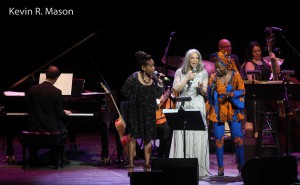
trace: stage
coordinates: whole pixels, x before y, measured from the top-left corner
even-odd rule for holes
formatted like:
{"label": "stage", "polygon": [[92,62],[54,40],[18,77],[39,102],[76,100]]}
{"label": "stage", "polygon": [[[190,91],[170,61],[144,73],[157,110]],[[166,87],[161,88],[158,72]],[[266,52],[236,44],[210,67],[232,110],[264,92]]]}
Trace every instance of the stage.
{"label": "stage", "polygon": [[[0,155],[1,159],[0,166],[0,184],[7,185],[11,184],[34,185],[68,185],[66,184],[75,185],[87,184],[90,185],[130,185],[130,179],[127,174],[127,169],[126,164],[118,163],[116,161],[116,152],[113,154],[116,147],[114,136],[111,132],[109,144],[111,162],[107,165],[100,164],[101,140],[100,135],[96,133],[77,133],[77,143],[81,145],[78,151],[71,151],[68,147],[67,155],[72,164],[65,166],[62,168],[54,169],[54,165],[47,165],[47,161],[49,153],[48,150],[41,150],[40,152],[39,165],[23,169],[21,163],[21,146],[17,137],[14,140],[14,144],[16,163],[14,164],[7,164],[5,161],[5,146],[3,146]],[[242,177],[238,173],[235,162],[235,156],[230,152],[226,152],[224,159],[225,176],[221,177],[217,176],[217,163],[215,153],[210,153],[210,176],[200,178],[198,184],[205,185],[213,184],[216,185],[244,185]],[[140,159],[135,161],[135,171],[142,171],[143,161],[144,160]],[[5,144],[5,137],[1,135],[0,140],[1,144]],[[297,159],[298,172],[300,168],[300,163]],[[300,153],[294,153],[299,157]]]}

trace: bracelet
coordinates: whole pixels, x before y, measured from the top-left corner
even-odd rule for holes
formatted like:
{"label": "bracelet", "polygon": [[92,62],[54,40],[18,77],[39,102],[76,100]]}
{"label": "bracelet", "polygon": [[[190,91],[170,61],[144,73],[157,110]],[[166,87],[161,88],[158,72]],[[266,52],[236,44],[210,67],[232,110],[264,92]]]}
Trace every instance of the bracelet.
{"label": "bracelet", "polygon": [[163,84],[162,82],[160,86],[160,83],[157,83],[158,86],[162,88],[163,88]]}

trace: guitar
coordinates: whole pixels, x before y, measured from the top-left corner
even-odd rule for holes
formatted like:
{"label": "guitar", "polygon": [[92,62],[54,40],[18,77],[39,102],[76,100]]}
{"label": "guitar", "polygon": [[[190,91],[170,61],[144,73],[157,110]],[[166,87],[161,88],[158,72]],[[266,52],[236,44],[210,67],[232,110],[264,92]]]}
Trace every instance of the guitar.
{"label": "guitar", "polygon": [[156,111],[156,124],[162,124],[166,122],[167,121],[165,115],[162,111],[163,109],[170,108],[174,108],[174,104],[175,105],[169,97],[171,93],[170,89],[168,89],[162,96],[159,100],[160,102],[158,105],[158,109]]}
{"label": "guitar", "polygon": [[119,118],[115,120],[115,123],[116,129],[118,132],[123,149],[127,157],[128,155],[128,151],[129,151],[128,147],[130,138],[128,135],[125,135],[125,130],[126,126],[124,120],[112,95],[112,94],[105,85],[101,82],[100,83],[102,87],[105,91],[105,92],[109,94],[114,105],[116,110],[117,110],[119,117]]}

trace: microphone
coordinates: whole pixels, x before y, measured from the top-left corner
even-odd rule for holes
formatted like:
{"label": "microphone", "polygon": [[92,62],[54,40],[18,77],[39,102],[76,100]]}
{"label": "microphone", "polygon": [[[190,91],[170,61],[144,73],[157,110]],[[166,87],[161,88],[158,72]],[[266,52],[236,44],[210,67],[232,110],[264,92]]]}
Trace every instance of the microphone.
{"label": "microphone", "polygon": [[271,27],[272,30],[275,31],[280,31],[278,32],[283,31],[281,28],[275,27]]}
{"label": "microphone", "polygon": [[283,29],[276,27],[266,27],[265,32],[275,31],[279,31],[279,32],[283,31]]}
{"label": "microphone", "polygon": [[[193,67],[192,71],[194,72],[192,73],[196,73],[196,67]],[[189,80],[189,85],[191,85],[193,81],[193,79],[191,80]]]}
{"label": "microphone", "polygon": [[172,32],[170,36],[170,40],[171,39],[176,35],[176,32]]}
{"label": "microphone", "polygon": [[156,71],[154,71],[153,74],[160,78],[162,80],[166,82],[170,82],[170,79],[165,76],[164,74],[160,73],[159,73]]}
{"label": "microphone", "polygon": [[210,91],[211,95],[212,97],[214,92],[214,91],[216,87],[216,82],[218,77],[216,74],[213,80],[212,79],[211,90],[210,88],[211,92]]}

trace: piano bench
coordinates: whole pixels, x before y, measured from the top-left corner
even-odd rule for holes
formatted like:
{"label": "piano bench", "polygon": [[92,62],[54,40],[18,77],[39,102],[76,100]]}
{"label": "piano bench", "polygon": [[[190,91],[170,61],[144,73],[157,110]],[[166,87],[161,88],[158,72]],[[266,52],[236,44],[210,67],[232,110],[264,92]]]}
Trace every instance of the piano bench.
{"label": "piano bench", "polygon": [[22,131],[19,136],[20,143],[22,146],[22,161],[23,159],[22,165],[23,169],[25,169],[27,165],[26,156],[26,152],[28,148],[29,152],[29,165],[36,160],[36,153],[33,153],[38,149],[51,149],[54,155],[54,164],[56,170],[60,164],[61,167],[63,167],[63,162],[65,146],[67,142],[67,133],[63,132],[56,131],[50,132],[38,132]]}

